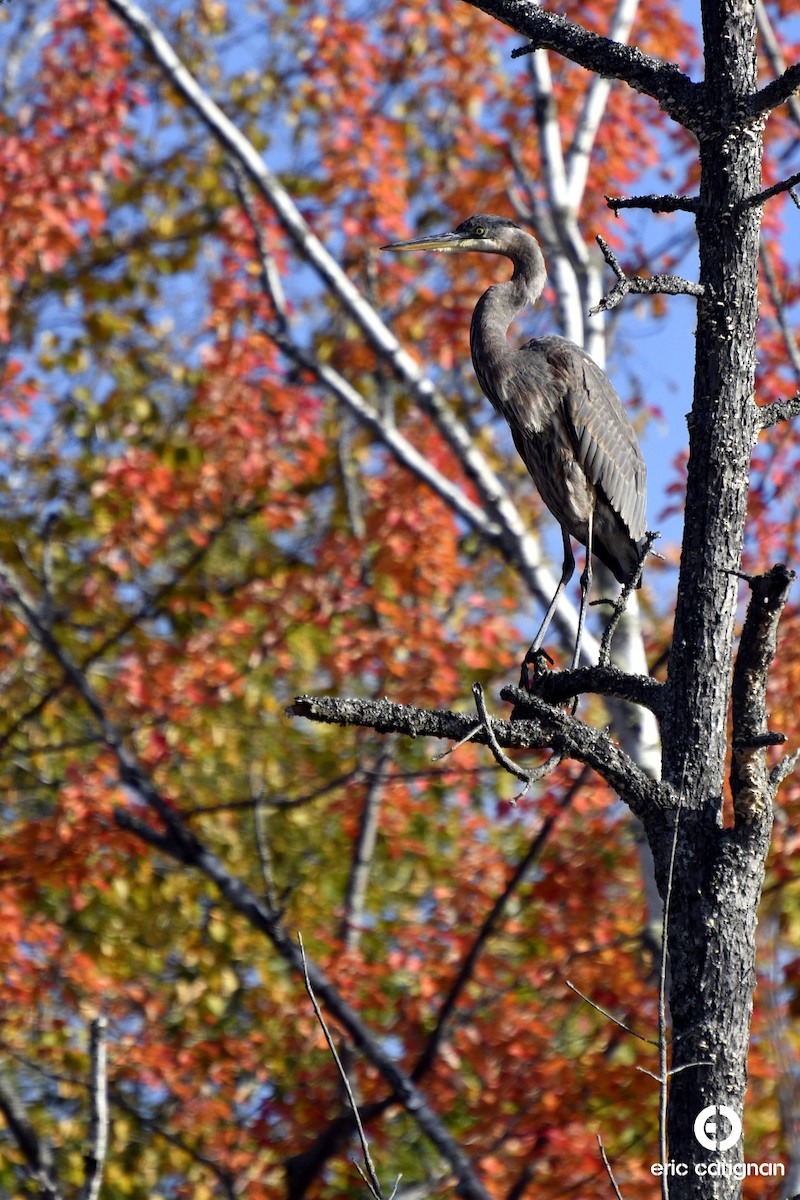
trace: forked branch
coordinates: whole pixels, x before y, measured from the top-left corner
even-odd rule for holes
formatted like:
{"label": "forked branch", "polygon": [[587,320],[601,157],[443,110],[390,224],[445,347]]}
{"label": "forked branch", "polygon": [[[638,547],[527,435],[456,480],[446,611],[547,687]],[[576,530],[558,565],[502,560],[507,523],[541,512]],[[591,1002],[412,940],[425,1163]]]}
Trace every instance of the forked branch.
{"label": "forked branch", "polygon": [[699,297],[704,295],[703,285],[669,274],[657,274],[649,277],[631,276],[626,275],[609,246],[602,237],[597,236],[596,240],[607,262],[617,276],[618,282],[610,292],[591,310],[591,314],[612,309],[629,293],[650,295],[661,294],[673,295],[684,294]]}

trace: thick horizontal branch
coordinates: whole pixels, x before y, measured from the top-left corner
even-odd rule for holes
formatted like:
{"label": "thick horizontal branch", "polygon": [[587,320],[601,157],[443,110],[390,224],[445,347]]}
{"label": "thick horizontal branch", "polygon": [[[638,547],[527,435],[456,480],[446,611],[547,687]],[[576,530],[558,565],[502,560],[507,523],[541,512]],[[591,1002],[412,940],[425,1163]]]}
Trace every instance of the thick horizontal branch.
{"label": "thick horizontal branch", "polygon": [[751,597],[742,631],[732,682],[733,756],[731,766],[731,786],[736,817],[748,821],[763,814],[768,808],[774,792],[767,769],[766,745],[775,743],[777,736],[767,726],[766,693],[770,668],[776,652],[778,624],[796,575],[783,564],[777,564],[764,574],[750,579]]}
{"label": "thick horizontal branch", "polygon": [[[648,777],[604,732],[592,728],[566,713],[519,689],[505,688],[501,695],[516,704],[525,701],[526,719],[512,721],[493,719],[491,731],[500,747],[516,749],[551,749],[582,762],[596,771],[628,804],[634,814],[643,819],[664,802],[659,785]],[[297,697],[286,714],[323,723],[371,728],[381,733],[399,733],[410,737],[425,736],[458,742],[469,736],[476,743],[489,745],[487,730],[477,725],[471,715],[444,710],[427,710],[388,701],[304,695]]]}
{"label": "thick horizontal branch", "polygon": [[605,199],[608,207],[617,215],[620,209],[645,209],[658,213],[669,213],[680,211],[695,213],[699,210],[699,198],[665,194],[661,195],[652,194],[639,196],[623,197],[606,195]]}
{"label": "thick horizontal branch", "polygon": [[754,95],[750,104],[750,112],[754,117],[766,114],[788,101],[800,88],[800,64],[796,63],[791,66],[780,76],[768,84]]}
{"label": "thick horizontal branch", "polygon": [[657,100],[663,110],[680,123],[689,126],[696,108],[697,85],[674,64],[645,54],[637,49],[598,35],[556,13],[544,10],[531,0],[467,0],[472,6],[480,9],[530,40],[531,46],[513,52],[513,57],[541,47],[555,52],[598,75],[623,81],[636,90]]}
{"label": "thick horizontal branch", "polygon": [[[533,695],[548,704],[561,704],[578,695],[589,693],[615,698],[637,704],[650,709],[656,717],[660,717],[664,698],[664,684],[648,676],[628,674],[612,666],[599,666],[560,671],[549,671],[538,675],[527,690],[506,688],[501,693],[504,699],[513,699],[518,706],[519,712],[512,713],[512,720],[526,719],[526,699]],[[518,692],[521,699],[510,694]]]}

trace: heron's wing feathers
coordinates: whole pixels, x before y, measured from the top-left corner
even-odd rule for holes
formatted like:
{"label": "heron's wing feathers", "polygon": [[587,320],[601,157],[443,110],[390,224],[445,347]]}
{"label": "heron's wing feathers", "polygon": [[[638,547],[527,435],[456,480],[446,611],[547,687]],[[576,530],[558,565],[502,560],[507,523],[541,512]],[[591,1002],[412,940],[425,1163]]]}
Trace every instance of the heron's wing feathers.
{"label": "heron's wing feathers", "polygon": [[539,340],[552,370],[564,389],[564,412],[571,430],[577,457],[589,481],[602,492],[636,541],[644,536],[646,524],[646,468],[636,435],[623,405],[606,376],[593,360],[578,347],[564,339],[549,338]]}

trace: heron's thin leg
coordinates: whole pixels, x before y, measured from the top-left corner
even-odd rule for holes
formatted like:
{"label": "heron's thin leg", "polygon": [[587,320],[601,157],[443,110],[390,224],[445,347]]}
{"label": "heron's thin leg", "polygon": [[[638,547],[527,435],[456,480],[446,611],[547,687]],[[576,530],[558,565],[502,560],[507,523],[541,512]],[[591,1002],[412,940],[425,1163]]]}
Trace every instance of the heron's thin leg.
{"label": "heron's thin leg", "polygon": [[579,666],[580,651],[585,622],[592,577],[592,567],[591,562],[592,550],[593,514],[590,510],[588,521],[588,534],[585,565],[580,581],[581,587],[581,596],[576,643],[572,664],[572,670]]}
{"label": "heron's thin leg", "polygon": [[564,557],[561,576],[556,591],[546,612],[542,623],[526,655],[526,660],[532,659],[539,650],[552,619],[560,597],[566,585],[573,575],[575,567],[575,562],[568,533],[562,527],[562,534],[564,550]]}

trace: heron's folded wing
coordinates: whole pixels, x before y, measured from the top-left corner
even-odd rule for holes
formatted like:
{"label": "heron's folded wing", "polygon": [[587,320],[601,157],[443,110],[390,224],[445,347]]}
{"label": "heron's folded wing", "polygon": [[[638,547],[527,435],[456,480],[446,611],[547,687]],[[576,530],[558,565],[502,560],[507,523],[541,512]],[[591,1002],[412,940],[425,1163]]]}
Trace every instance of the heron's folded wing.
{"label": "heron's folded wing", "polygon": [[565,342],[547,354],[554,368],[560,371],[565,384],[565,410],[572,429],[577,456],[590,482],[600,489],[636,541],[644,536],[646,525],[646,467],[633,426],[621,401],[604,373],[590,357],[572,343]]}

